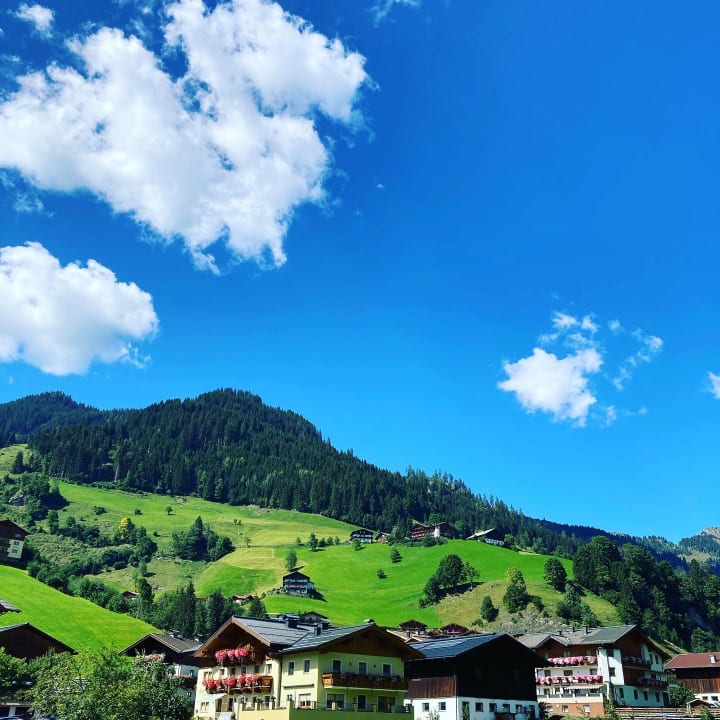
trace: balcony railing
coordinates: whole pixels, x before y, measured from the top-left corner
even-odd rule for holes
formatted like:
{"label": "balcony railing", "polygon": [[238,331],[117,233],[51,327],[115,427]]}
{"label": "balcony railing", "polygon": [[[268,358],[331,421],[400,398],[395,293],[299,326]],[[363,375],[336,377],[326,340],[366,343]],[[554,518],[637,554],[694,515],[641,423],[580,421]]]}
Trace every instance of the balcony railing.
{"label": "balcony railing", "polygon": [[408,685],[406,679],[398,675],[381,675],[342,672],[338,673],[322,673],[323,687],[371,688],[387,690],[407,690]]}
{"label": "balcony railing", "polygon": [[669,685],[667,681],[654,678],[644,677],[640,677],[637,682],[639,686],[647,687],[660,688],[665,688]]}
{"label": "balcony railing", "polygon": [[650,667],[652,663],[651,664],[651,660],[640,657],[634,656],[622,656],[622,663],[625,665],[633,666]]}

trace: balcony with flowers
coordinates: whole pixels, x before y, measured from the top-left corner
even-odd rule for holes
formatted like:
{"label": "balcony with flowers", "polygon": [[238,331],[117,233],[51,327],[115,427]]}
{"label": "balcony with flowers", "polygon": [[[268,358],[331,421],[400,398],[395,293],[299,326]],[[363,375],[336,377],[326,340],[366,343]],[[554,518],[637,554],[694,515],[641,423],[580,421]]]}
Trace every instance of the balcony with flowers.
{"label": "balcony with flowers", "polygon": [[603,682],[603,677],[599,674],[576,674],[569,676],[536,676],[536,684],[541,686],[556,685],[573,685],[598,684]]}
{"label": "balcony with flowers", "polygon": [[595,665],[597,662],[597,656],[593,655],[579,655],[581,656],[557,657],[546,658],[550,664],[556,666],[574,666]]}
{"label": "balcony with flowers", "polygon": [[246,674],[237,675],[229,674],[219,678],[208,678],[204,680],[202,684],[206,691],[211,694],[219,692],[236,693],[269,693],[272,691],[273,681],[272,675]]}
{"label": "balcony with flowers", "polygon": [[260,663],[264,658],[259,656],[255,649],[248,644],[236,648],[220,649],[214,653],[215,659],[220,666],[233,666],[252,665]]}

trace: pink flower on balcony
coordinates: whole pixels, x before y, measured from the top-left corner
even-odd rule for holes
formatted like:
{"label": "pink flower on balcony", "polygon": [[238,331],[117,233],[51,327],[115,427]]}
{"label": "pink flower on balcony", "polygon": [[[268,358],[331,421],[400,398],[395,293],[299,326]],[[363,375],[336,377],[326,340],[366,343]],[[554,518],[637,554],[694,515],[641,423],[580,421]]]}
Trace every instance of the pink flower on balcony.
{"label": "pink flower on balcony", "polygon": [[228,656],[228,651],[224,649],[216,651],[215,654],[215,659],[216,659],[218,663],[222,664]]}

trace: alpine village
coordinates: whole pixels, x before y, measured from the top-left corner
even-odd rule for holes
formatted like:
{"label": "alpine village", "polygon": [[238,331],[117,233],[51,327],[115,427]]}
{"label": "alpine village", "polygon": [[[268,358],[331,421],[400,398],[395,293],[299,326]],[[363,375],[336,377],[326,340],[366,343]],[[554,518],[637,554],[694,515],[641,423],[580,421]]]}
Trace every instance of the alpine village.
{"label": "alpine village", "polygon": [[583,525],[568,526],[526,516],[493,495],[476,495],[451,475],[411,469],[393,474],[337,449],[315,427],[297,414],[269,407],[252,393],[221,389],[188,400],[171,400],[139,410],[99,411],[58,392],[32,396],[0,405],[0,556],[0,717],[82,720],[125,718],[156,720],[330,720],[348,713],[376,720],[399,714],[410,720],[522,720],[565,718],[720,718],[720,531],[710,528],[676,545],[662,538],[619,535]]}

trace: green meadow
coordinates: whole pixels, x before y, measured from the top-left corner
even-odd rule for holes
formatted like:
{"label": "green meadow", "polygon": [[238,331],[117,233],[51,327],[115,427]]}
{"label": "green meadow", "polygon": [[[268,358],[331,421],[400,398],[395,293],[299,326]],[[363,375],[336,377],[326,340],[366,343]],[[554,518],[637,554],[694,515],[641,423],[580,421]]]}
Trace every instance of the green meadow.
{"label": "green meadow", "polygon": [[[70,504],[60,513],[62,518],[71,514],[86,523],[97,523],[107,530],[116,526],[124,516],[144,526],[160,546],[160,557],[149,564],[149,581],[158,594],[192,581],[199,597],[219,588],[226,595],[252,593],[261,594],[269,613],[314,610],[327,616],[336,624],[354,623],[370,618],[383,625],[394,626],[412,617],[434,627],[453,622],[469,625],[478,618],[482,598],[487,594],[501,611],[496,622],[483,629],[503,628],[528,619],[527,613],[521,618],[507,614],[502,607],[507,567],[517,567],[524,575],[530,594],[540,596],[551,616],[561,596],[542,580],[547,556],[518,552],[481,543],[457,540],[429,548],[398,546],[403,559],[398,564],[390,561],[390,547],[383,544],[364,545],[360,551],[347,542],[354,526],[322,516],[258,507],[235,507],[190,497],[182,498],[108,490],[60,482],[60,491]],[[229,536],[237,549],[214,564],[180,561],[163,554],[175,531],[187,529],[198,515],[217,532]],[[442,557],[453,552],[478,570],[474,589],[444,598],[437,606],[419,607],[424,585],[437,568]],[[298,568],[312,579],[321,599],[302,599],[273,592],[282,586],[282,576],[287,572],[285,558],[291,546],[298,553]],[[134,588],[134,568],[105,572],[97,577],[121,590]],[[615,608],[597,597],[584,598],[604,624],[616,622]],[[342,544],[325,546],[312,553],[306,543],[312,532],[319,538],[339,538]],[[563,561],[570,577],[572,562]],[[378,577],[379,568],[387,575],[383,580]]]}
{"label": "green meadow", "polygon": [[147,633],[155,631],[153,627],[132,617],[111,612],[85,600],[66,595],[32,578],[23,570],[0,565],[0,596],[22,610],[20,613],[6,613],[0,616],[0,627],[28,622],[76,650],[96,649],[102,646],[113,646],[119,650],[131,644]]}

